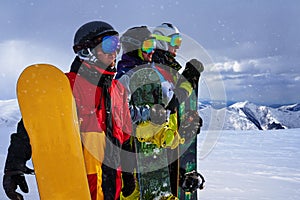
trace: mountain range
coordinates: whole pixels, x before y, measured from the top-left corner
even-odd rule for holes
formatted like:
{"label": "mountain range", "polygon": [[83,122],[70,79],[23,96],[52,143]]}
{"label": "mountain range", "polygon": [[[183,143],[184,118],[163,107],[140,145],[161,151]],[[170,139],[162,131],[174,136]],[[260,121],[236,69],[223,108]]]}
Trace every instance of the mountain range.
{"label": "mountain range", "polygon": [[[283,129],[300,128],[300,104],[283,105],[283,106],[274,107],[257,105],[250,102],[246,101],[244,102],[238,102],[221,108],[217,108],[209,103],[199,103],[199,111],[200,115],[203,120],[203,130],[213,129],[218,130],[260,130]],[[21,116],[18,104],[17,99],[13,99],[9,100],[0,100],[0,126],[15,126],[19,120]]]}
{"label": "mountain range", "polygon": [[[210,104],[199,104],[199,112],[204,122],[203,125],[204,130],[208,129],[212,129],[215,127],[209,127],[210,123],[217,121],[219,124],[223,122],[223,126],[218,129],[227,130],[262,130],[281,129],[300,128],[300,104],[283,105],[283,106],[274,107],[257,105],[250,102],[247,101],[243,102],[239,102],[232,104],[232,105],[217,109]],[[224,114],[217,114],[222,113]]]}

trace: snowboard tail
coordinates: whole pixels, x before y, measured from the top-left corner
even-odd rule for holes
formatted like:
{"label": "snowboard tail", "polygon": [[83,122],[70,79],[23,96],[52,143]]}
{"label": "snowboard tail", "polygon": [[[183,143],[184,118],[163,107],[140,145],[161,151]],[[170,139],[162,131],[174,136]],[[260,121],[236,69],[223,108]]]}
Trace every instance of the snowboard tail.
{"label": "snowboard tail", "polygon": [[54,66],[47,64],[38,64],[27,67],[18,78],[17,91],[18,100],[24,124],[29,136],[32,149],[32,157],[40,198],[46,200],[79,199],[90,199],[90,195],[85,168],[76,109],[76,105],[73,96],[69,81],[64,73]]}
{"label": "snowboard tail", "polygon": [[155,144],[140,142],[136,140],[136,145],[138,152],[137,151],[138,159],[138,178],[140,189],[141,199],[149,200],[156,199],[162,199],[159,197],[163,197],[171,194],[171,189],[169,175],[167,156],[167,150],[162,148],[158,148]]}

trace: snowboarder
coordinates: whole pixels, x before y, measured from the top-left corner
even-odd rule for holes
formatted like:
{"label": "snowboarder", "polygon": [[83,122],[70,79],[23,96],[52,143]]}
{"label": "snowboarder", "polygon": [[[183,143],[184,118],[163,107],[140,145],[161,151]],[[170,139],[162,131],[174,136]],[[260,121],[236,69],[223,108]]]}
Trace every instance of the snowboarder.
{"label": "snowboarder", "polygon": [[[117,66],[117,73],[116,78],[120,80],[128,90],[128,97],[130,105],[130,110],[131,116],[135,129],[134,133],[138,140],[136,140],[137,146],[137,155],[149,148],[144,146],[145,142],[153,144],[158,148],[176,148],[179,144],[184,142],[181,138],[177,131],[176,107],[178,106],[176,97],[173,91],[173,83],[172,74],[162,68],[153,65],[152,58],[156,45],[156,41],[149,29],[145,26],[129,28],[121,37],[121,41],[123,52],[122,57]],[[167,162],[167,158],[164,150],[159,150],[162,162],[157,164],[157,166],[165,162],[167,164],[160,169],[155,169],[152,175],[145,172],[139,175],[140,189],[142,193],[141,196],[142,199],[151,199],[156,196],[147,196],[162,192],[156,188],[163,187],[162,180],[155,180],[162,174],[167,174],[167,180],[169,177]],[[138,171],[145,167],[143,160],[146,160],[148,155],[137,156]],[[168,198],[172,197],[169,180],[165,181],[165,188],[160,189],[168,192],[170,196]],[[146,184],[152,182],[148,178],[161,182],[156,186],[151,189],[151,186]],[[150,133],[155,129],[159,130],[154,134]],[[141,179],[145,180],[142,186]],[[157,129],[160,125],[163,129]],[[144,137],[147,135],[153,135],[150,137]],[[164,130],[165,126],[168,128]]]}
{"label": "snowboarder", "polygon": [[[201,72],[204,70],[201,62],[196,59],[193,59],[187,62],[182,74],[183,75],[179,75],[178,71],[182,69],[182,65],[176,60],[177,50],[181,47],[182,37],[178,28],[170,23],[163,23],[153,29],[153,36],[156,38],[157,42],[156,48],[152,58],[155,64],[169,71],[173,76],[176,87],[175,90],[179,103],[177,108],[178,112],[178,128],[181,128],[180,134],[185,138],[187,144],[191,138],[195,138],[200,131],[200,127],[202,126],[202,119],[197,114],[193,117],[195,122],[191,127],[191,123],[189,125],[191,129],[188,134],[183,134],[182,130],[185,125],[182,122],[183,127],[179,125],[183,119],[184,114],[194,113],[187,110],[192,110],[197,111],[197,107],[191,109],[188,105],[191,98],[192,100],[191,93],[194,96],[198,94],[198,84]],[[175,161],[169,165],[172,190],[173,193],[178,193],[177,189],[178,181],[178,165],[179,164],[180,171],[179,187],[189,188],[190,191],[194,191],[198,188],[192,188],[197,186],[202,183],[198,175],[201,173],[196,173],[196,175],[190,176],[191,172],[187,172],[185,168],[185,163],[179,163],[177,159],[171,158],[179,155],[173,150],[168,152],[171,159]],[[185,180],[189,177],[189,181],[190,185],[189,186]],[[196,159],[196,152],[194,156],[194,162]],[[189,149],[186,147],[184,148],[178,147],[182,149]],[[190,180],[193,176],[195,180]],[[182,151],[181,149],[180,154],[181,156]]]}
{"label": "snowboarder", "polygon": [[[122,162],[121,157],[122,149],[128,149],[130,135],[131,131],[130,114],[127,106],[126,91],[118,81],[113,79],[116,71],[115,64],[116,60],[116,56],[120,48],[118,33],[110,24],[102,21],[92,21],[81,26],[77,31],[74,38],[74,43],[73,50],[77,54],[71,66],[70,72],[66,73],[70,83],[76,103],[78,118],[80,121],[80,126],[81,136],[85,142],[83,144],[83,150],[88,181],[92,200],[114,200],[119,198],[120,192],[122,187],[120,166]],[[17,133],[12,134],[4,170],[3,187],[7,196],[11,199],[23,199],[22,195],[16,191],[18,185],[23,192],[28,193],[28,186],[25,179],[24,174],[32,174],[35,172],[26,166],[26,162],[31,158],[31,148],[29,138],[22,121],[18,123]],[[92,143],[96,148],[97,153],[93,152],[88,143]],[[122,185],[136,185],[128,182]]]}

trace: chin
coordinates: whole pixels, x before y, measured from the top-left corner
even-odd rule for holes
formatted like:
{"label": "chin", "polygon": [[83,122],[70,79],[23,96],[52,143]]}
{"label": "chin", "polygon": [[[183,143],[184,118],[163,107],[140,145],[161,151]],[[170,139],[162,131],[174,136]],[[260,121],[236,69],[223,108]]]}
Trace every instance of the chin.
{"label": "chin", "polygon": [[116,60],[114,60],[108,65],[112,67],[116,65]]}

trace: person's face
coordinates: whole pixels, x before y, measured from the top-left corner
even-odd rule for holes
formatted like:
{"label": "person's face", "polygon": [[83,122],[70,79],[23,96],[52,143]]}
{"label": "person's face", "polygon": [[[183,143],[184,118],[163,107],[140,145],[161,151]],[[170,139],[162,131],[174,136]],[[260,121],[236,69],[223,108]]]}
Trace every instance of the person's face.
{"label": "person's face", "polygon": [[142,50],[142,55],[145,61],[150,62],[152,61],[152,58],[154,51],[149,52],[151,53],[147,53],[143,51]]}
{"label": "person's face", "polygon": [[144,41],[143,42],[141,50],[142,52],[143,59],[148,62],[151,62],[152,61],[152,57],[156,46],[156,40],[154,38],[150,38]]}
{"label": "person's face", "polygon": [[168,51],[175,57],[177,53],[177,51],[179,48],[179,46],[174,46],[168,45]]}
{"label": "person's face", "polygon": [[182,37],[178,34],[174,34],[176,35],[168,36],[170,37],[170,41],[168,43],[168,51],[175,57],[180,46],[182,41]]}
{"label": "person's face", "polygon": [[117,51],[115,51],[111,53],[104,53],[102,49],[100,47],[96,47],[95,50],[96,55],[97,59],[107,66],[115,66],[116,62]]}
{"label": "person's face", "polygon": [[119,40],[118,36],[105,36],[102,38],[97,39],[100,41],[101,41],[100,44],[95,47],[94,52],[95,50],[95,55],[97,59],[107,66],[115,66],[116,62],[116,57],[118,53],[120,47]]}

